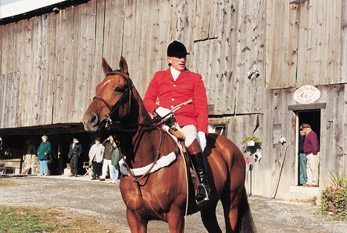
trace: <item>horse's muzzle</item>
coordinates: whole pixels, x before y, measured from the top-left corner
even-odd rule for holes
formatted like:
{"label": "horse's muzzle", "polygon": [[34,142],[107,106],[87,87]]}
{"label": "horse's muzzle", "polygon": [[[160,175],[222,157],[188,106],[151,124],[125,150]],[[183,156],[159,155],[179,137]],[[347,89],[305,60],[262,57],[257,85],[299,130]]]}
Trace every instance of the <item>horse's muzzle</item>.
{"label": "horse's muzzle", "polygon": [[99,122],[99,120],[98,116],[94,113],[86,114],[88,113],[86,113],[83,118],[84,129],[87,131],[92,132],[93,132],[97,131]]}

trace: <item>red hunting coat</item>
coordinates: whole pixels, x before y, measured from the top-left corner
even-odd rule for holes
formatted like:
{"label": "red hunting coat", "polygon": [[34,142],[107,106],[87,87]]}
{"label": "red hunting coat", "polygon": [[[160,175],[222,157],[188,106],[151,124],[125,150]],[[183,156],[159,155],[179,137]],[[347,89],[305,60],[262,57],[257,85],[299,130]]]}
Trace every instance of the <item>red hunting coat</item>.
{"label": "red hunting coat", "polygon": [[208,119],[208,107],[205,87],[200,74],[188,71],[181,72],[175,82],[169,69],[157,72],[156,72],[153,77],[145,94],[143,102],[147,110],[148,111],[153,114],[155,109],[159,106],[170,109],[175,106],[192,98],[193,102],[194,103],[183,106],[174,113],[177,122],[181,127],[192,124],[196,126],[197,130],[207,133]]}

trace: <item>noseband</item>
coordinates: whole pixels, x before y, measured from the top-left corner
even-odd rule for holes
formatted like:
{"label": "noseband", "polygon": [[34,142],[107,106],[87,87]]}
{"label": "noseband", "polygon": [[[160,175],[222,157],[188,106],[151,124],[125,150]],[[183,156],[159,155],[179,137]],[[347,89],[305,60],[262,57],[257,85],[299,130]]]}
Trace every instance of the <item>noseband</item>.
{"label": "noseband", "polygon": [[106,100],[101,97],[97,96],[93,97],[93,100],[98,100],[102,102],[109,109],[109,113],[107,116],[101,123],[105,128],[108,131],[113,123],[111,116],[125,103],[126,103],[126,98],[129,106],[126,115],[128,115],[130,111],[131,107],[131,103],[132,89],[131,91],[132,83],[130,79],[131,78],[126,77],[123,73],[117,71],[115,72],[109,73],[105,76],[112,75],[119,75],[125,79],[127,84],[127,87],[121,92],[123,93],[121,97],[117,103],[113,106],[110,105]]}

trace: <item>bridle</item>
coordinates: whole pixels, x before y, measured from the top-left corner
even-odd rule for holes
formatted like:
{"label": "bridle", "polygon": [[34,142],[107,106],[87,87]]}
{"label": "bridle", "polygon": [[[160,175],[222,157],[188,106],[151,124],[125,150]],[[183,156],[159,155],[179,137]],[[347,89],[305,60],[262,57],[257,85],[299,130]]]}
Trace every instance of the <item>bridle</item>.
{"label": "bridle", "polygon": [[[109,73],[105,76],[112,75],[119,75],[125,79],[127,84],[125,89],[119,90],[115,90],[122,93],[122,95],[117,103],[113,107],[103,98],[99,96],[94,96],[92,100],[98,100],[102,102],[109,110],[107,117],[100,123],[106,130],[110,130],[113,123],[111,116],[125,103],[128,102],[128,108],[126,114],[127,115],[130,113],[132,96],[132,89],[133,85],[130,78],[123,73],[118,71],[114,71],[116,72]],[[156,163],[160,156],[160,151],[162,144],[163,136],[162,131],[158,131],[160,132],[160,138],[158,148],[152,165],[145,174],[140,177],[135,177],[126,159],[126,155],[125,155],[120,147],[121,146],[117,146],[121,154],[121,156],[128,171],[134,182],[138,182],[148,176],[148,175]],[[134,132],[139,130],[140,132],[144,130],[150,130],[158,127],[153,124],[154,120],[147,122],[147,124],[136,124],[136,128],[128,130],[121,130],[123,131]],[[111,135],[115,138],[118,138],[116,133],[115,135]],[[136,141],[142,135],[138,134]],[[120,125],[122,125],[120,121],[116,122]],[[140,126],[140,129],[137,128]]]}
{"label": "bridle", "polygon": [[131,79],[124,74],[124,73],[117,71],[106,74],[106,78],[109,75],[119,75],[123,78],[125,79],[127,84],[125,89],[119,90],[116,91],[121,92],[122,92],[122,95],[117,103],[113,106],[112,106],[103,98],[99,96],[95,96],[94,95],[93,100],[98,100],[102,102],[109,109],[109,113],[107,116],[101,123],[105,128],[106,130],[110,130],[111,126],[113,123],[111,116],[127,101],[129,106],[128,107],[126,114],[127,116],[129,113],[131,108],[132,88],[132,84]]}

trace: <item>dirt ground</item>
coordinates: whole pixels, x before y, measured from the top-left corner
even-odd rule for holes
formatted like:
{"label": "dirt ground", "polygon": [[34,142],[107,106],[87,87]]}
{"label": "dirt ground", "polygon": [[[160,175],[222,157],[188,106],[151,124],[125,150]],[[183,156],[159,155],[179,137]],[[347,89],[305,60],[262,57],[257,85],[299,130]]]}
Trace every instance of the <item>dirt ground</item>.
{"label": "dirt ground", "polygon": [[[53,207],[63,211],[93,218],[106,225],[125,233],[130,232],[128,228],[125,216],[125,206],[122,200],[118,185],[106,182],[94,181],[90,181],[88,177],[74,177],[70,178],[59,176],[42,177],[28,176],[26,177],[0,177],[0,183],[6,183],[6,185],[0,186],[0,205],[44,207]],[[318,207],[307,203],[294,203],[258,197],[250,197],[249,200],[255,224],[259,233],[275,233],[280,232],[321,233],[326,232],[339,233],[343,233],[347,232],[347,222],[334,222],[328,221],[323,217],[316,215]],[[200,219],[199,213],[186,217],[186,232],[193,233],[199,233],[206,232]],[[167,223],[156,221],[149,222],[148,232],[168,232]],[[219,204],[217,212],[218,220],[222,228],[224,228],[222,208]]]}

